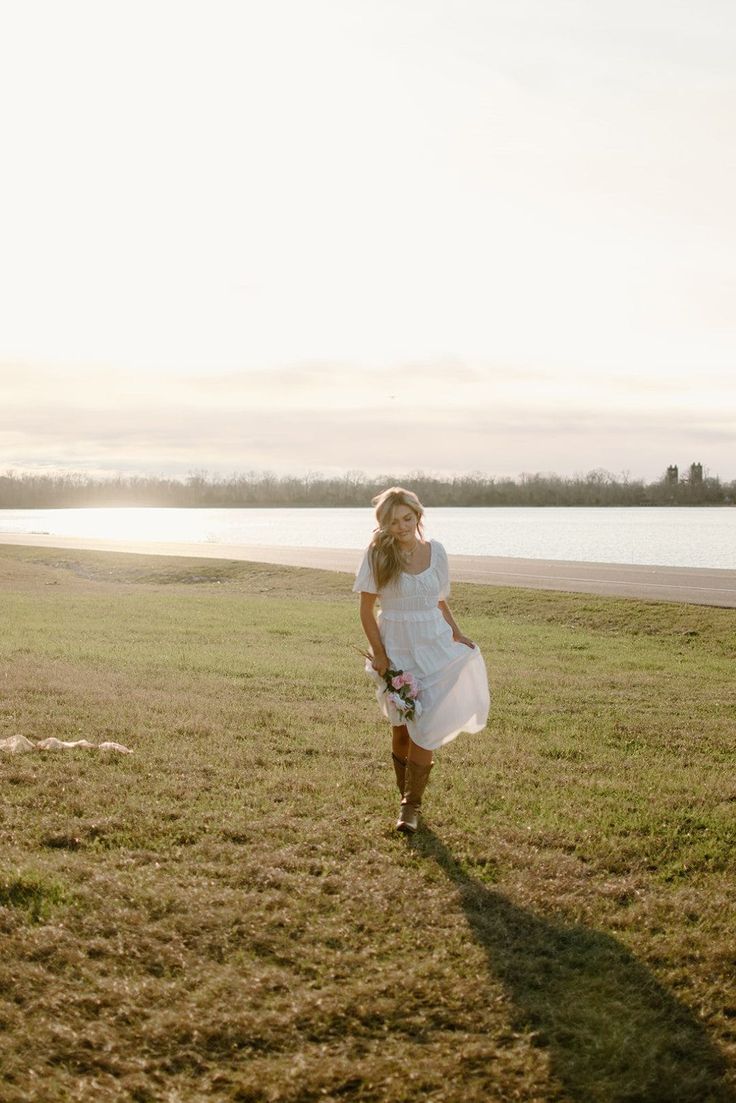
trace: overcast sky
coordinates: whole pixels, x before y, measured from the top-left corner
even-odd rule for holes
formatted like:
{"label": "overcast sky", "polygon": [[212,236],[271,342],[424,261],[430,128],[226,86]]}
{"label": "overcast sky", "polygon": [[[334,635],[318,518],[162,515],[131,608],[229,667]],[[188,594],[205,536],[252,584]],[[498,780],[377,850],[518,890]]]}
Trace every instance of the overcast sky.
{"label": "overcast sky", "polygon": [[736,479],[736,7],[728,0],[240,0],[0,0],[0,469],[48,467],[95,471],[394,471],[572,474],[598,467],[654,479],[668,463],[700,460],[714,474]]}

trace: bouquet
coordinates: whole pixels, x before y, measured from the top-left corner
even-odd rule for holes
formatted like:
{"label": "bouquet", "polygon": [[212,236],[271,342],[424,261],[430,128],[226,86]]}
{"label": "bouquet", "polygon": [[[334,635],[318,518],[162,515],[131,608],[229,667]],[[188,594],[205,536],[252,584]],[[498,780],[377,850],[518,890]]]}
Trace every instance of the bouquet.
{"label": "bouquet", "polygon": [[[389,667],[383,675],[374,670],[377,678],[381,678],[385,684],[384,692],[393,706],[399,713],[404,721],[418,719],[422,712],[422,706],[419,698],[421,688],[411,673]],[[372,663],[373,656],[366,652],[360,652]]]}

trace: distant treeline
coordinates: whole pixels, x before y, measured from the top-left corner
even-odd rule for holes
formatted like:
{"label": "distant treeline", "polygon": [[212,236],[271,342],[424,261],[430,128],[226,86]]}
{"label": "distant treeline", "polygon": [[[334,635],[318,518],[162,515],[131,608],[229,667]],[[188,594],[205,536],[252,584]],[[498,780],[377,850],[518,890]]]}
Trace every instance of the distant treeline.
{"label": "distant treeline", "polygon": [[187,507],[366,507],[373,496],[390,485],[408,485],[427,506],[564,506],[711,505],[736,503],[736,481],[725,485],[716,477],[673,479],[666,474],[658,481],[649,484],[597,470],[581,476],[563,477],[552,474],[524,474],[515,479],[492,477],[478,473],[443,479],[420,472],[399,476],[389,474],[374,478],[357,471],[332,479],[319,474],[278,476],[268,472],[251,472],[224,477],[202,473],[189,474],[184,480],[152,476],[120,476],[102,479],[83,474],[36,474],[10,472],[0,476],[0,508],[110,507],[114,506]]}

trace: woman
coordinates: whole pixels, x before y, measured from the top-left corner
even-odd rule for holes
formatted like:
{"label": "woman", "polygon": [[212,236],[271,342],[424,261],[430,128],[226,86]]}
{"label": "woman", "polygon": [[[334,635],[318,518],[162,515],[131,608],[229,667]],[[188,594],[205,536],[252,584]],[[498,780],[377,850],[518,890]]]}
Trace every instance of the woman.
{"label": "woman", "polygon": [[[402,801],[396,829],[411,834],[417,829],[421,801],[433,763],[433,751],[463,731],[478,732],[485,726],[491,702],[484,660],[475,643],[462,634],[447,604],[450,588],[447,555],[440,542],[423,539],[423,507],[414,493],[400,487],[391,487],[373,499],[378,525],[357,573],[353,590],[360,593],[360,619],[372,651],[365,670],[378,682],[376,694],[383,713],[392,725],[393,761]],[[389,668],[409,673],[419,682],[421,711],[407,722],[387,696],[384,675]],[[381,607],[376,616],[376,601]]]}

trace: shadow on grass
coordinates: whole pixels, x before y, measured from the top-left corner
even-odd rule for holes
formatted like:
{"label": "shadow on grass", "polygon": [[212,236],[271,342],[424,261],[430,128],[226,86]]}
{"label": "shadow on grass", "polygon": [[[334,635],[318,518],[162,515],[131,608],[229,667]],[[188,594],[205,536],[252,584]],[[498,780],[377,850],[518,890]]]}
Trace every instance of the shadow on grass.
{"label": "shadow on grass", "polygon": [[456,885],[472,933],[487,955],[490,974],[504,984],[514,1004],[517,1028],[533,1032],[536,1043],[549,1051],[551,1072],[572,1099],[581,1103],[736,1103],[736,1095],[724,1081],[725,1065],[700,1022],[657,981],[633,955],[611,936],[572,923],[540,917],[511,903],[501,894],[468,875],[435,833],[424,827],[411,843],[422,856],[433,859]]}

